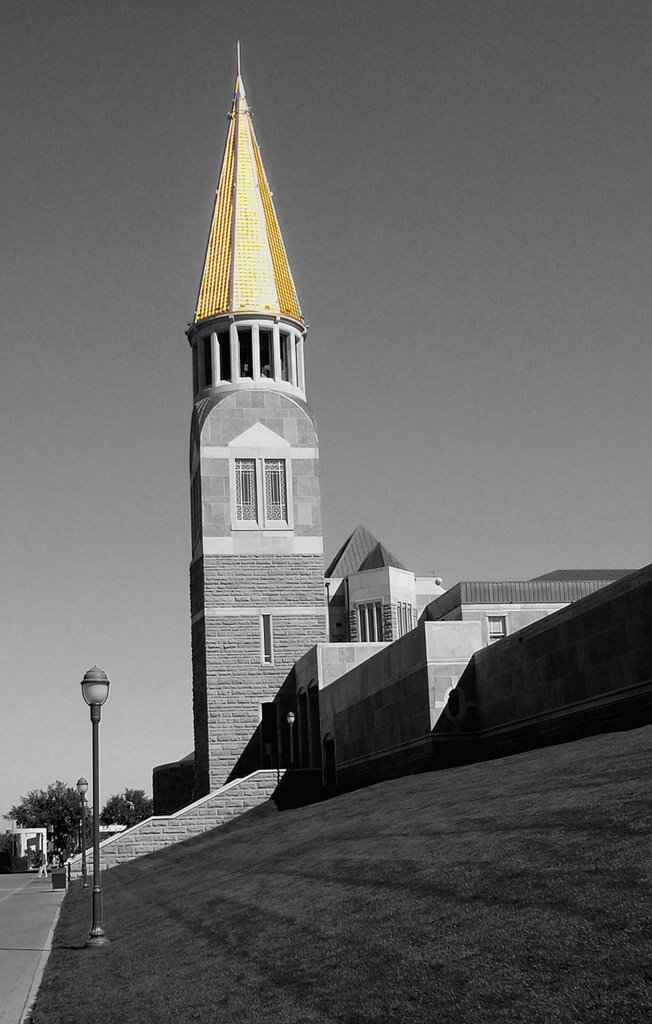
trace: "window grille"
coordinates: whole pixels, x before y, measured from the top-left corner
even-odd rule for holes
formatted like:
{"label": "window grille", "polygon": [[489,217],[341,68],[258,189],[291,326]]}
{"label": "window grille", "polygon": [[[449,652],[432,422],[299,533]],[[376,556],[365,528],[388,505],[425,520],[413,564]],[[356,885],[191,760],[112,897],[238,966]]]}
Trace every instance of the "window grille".
{"label": "window grille", "polygon": [[235,459],[236,492],[236,519],[242,521],[255,521],[257,517],[256,467],[254,459]]}
{"label": "window grille", "polygon": [[285,462],[281,459],[266,459],[264,463],[265,483],[265,516],[268,521],[288,521],[286,478],[285,473]]}

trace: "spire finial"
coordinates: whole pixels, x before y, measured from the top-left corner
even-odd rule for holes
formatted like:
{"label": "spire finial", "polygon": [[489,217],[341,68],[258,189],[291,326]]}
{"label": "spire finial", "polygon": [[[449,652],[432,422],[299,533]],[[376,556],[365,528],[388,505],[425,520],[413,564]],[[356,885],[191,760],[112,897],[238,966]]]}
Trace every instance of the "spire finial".
{"label": "spire finial", "polygon": [[241,75],[241,54],[240,41],[238,40],[236,44],[236,49],[237,71],[237,76],[240,77]]}

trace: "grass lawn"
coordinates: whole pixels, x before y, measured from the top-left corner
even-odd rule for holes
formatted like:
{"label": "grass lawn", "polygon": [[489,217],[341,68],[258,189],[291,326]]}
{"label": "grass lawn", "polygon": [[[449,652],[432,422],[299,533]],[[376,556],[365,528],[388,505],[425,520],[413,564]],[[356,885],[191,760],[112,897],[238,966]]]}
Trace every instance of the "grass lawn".
{"label": "grass lawn", "polygon": [[81,948],[90,927],[90,895],[75,882],[67,895],[32,1019],[34,1024],[182,1024],[329,1024],[517,1022],[648,1023],[652,1020],[652,972],[650,918],[652,814],[650,800],[652,727],[596,737],[482,764],[398,779],[298,811],[247,816],[239,822],[103,874],[105,924],[112,945],[92,952]]}

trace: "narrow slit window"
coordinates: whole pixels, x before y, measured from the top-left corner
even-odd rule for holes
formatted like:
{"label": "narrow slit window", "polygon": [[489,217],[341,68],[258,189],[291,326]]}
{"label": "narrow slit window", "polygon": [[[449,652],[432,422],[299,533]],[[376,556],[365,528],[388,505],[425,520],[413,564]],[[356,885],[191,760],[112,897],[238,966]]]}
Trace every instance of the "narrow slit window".
{"label": "narrow slit window", "polygon": [[203,339],[204,357],[204,387],[211,387],[213,383],[212,362],[211,335]]}
{"label": "narrow slit window", "polygon": [[269,378],[273,377],[273,356],[272,331],[265,329],[259,329],[260,359],[261,376]]}
{"label": "narrow slit window", "polygon": [[271,614],[263,614],[261,617],[261,646],[262,660],[263,664],[273,664],[273,643],[272,620]]}
{"label": "narrow slit window", "polygon": [[240,348],[240,376],[244,378],[253,378],[252,332],[251,329],[243,329],[238,329],[238,333]]}
{"label": "narrow slit window", "polygon": [[235,459],[236,505],[236,519],[240,521],[257,521],[257,499],[255,459]]}
{"label": "narrow slit window", "polygon": [[368,638],[367,621],[366,606],[362,605],[359,609],[360,640],[362,642],[367,642]]}
{"label": "narrow slit window", "polygon": [[194,395],[199,391],[198,357],[198,349],[195,344],[192,349],[192,362]]}
{"label": "narrow slit window", "polygon": [[288,522],[287,490],[285,463],[284,459],[265,459],[264,464],[265,488],[265,518],[269,521],[275,521]]}
{"label": "narrow slit window", "polygon": [[376,639],[382,642],[383,638],[383,632],[382,609],[382,602],[376,602],[375,607],[376,629]]}
{"label": "narrow slit window", "polygon": [[281,371],[282,380],[289,382],[290,380],[291,369],[290,356],[290,347],[291,339],[287,332],[280,332]]}
{"label": "narrow slit window", "polygon": [[359,605],[360,640],[363,642],[378,642],[383,640],[382,600]]}
{"label": "narrow slit window", "polygon": [[220,378],[223,382],[232,380],[231,361],[230,336],[228,331],[218,332],[220,367]]}

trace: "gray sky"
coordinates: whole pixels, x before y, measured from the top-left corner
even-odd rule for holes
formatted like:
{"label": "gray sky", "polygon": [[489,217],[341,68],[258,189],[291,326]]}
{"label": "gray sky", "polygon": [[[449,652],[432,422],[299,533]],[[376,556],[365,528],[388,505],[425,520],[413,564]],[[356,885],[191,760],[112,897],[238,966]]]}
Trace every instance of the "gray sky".
{"label": "gray sky", "polygon": [[183,329],[193,313],[233,87],[235,40],[242,42],[244,80],[301,302],[311,328],[306,354],[308,393],[320,430],[326,558],[361,521],[412,569],[443,575],[446,586],[464,578],[522,579],[559,567],[635,568],[650,562],[651,154],[649,119],[652,8],[648,0],[331,0],[287,2],[4,0],[1,48],[3,127],[0,201],[3,245],[0,434],[2,478],[2,700],[0,708],[0,815],[30,789],[90,774],[90,727],[78,684],[85,670],[97,662],[113,681],[102,724],[103,799],[129,785],[151,790],[151,766],[183,756],[193,747],[190,684],[188,437],[192,398],[190,356]]}

